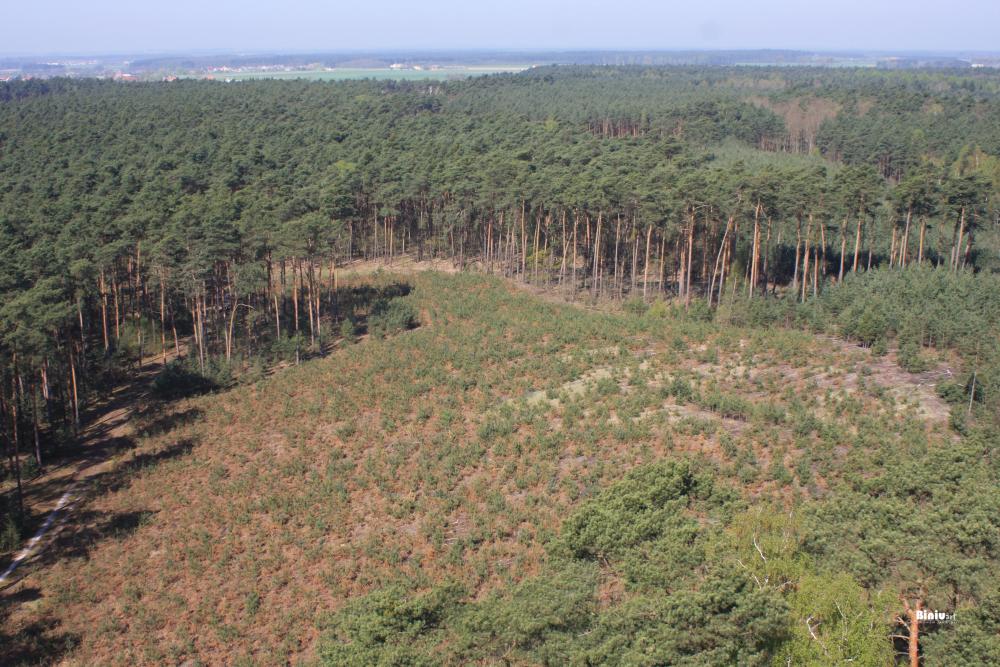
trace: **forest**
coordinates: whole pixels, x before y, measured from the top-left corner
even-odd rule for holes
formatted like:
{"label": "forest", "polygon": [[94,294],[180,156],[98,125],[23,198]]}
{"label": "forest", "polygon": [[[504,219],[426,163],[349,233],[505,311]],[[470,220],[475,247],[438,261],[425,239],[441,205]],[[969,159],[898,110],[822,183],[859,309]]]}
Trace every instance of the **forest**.
{"label": "forest", "polygon": [[[670,437],[711,440],[722,459],[707,461],[682,448],[661,459],[639,454],[629,472],[603,470],[564,500],[565,515],[543,515],[526,540],[526,577],[490,570],[456,575],[463,556],[417,588],[372,576],[361,590],[340,585],[348,606],[324,620],[316,654],[331,664],[835,664],[889,664],[918,655],[928,664],[985,664],[1000,660],[1000,609],[996,447],[1000,434],[1000,74],[987,70],[883,70],[751,67],[551,66],[454,82],[286,81],[127,83],[62,79],[0,83],[0,429],[6,462],[0,509],[0,552],[11,553],[42,519],[22,503],[22,486],[75,446],[91,409],[108,402],[121,382],[159,365],[149,390],[162,401],[199,401],[195,394],[266,386],[273,367],[346,354],[344,345],[364,335],[391,355],[402,330],[433,331],[432,321],[485,318],[499,299],[509,323],[486,322],[476,331],[525,348],[549,398],[498,411],[478,402],[471,438],[482,455],[518,469],[510,446],[543,458],[576,441],[569,424],[617,417],[606,436],[624,443],[653,437],[625,419],[665,399],[692,412]],[[766,332],[780,340],[760,344],[782,359],[781,344],[803,347],[806,335],[848,341],[874,366],[889,358],[914,377],[948,366],[931,399],[948,406],[941,431],[928,435],[890,399],[858,379],[875,408],[856,398],[782,396],[770,410],[759,379],[737,392],[722,376],[689,377],[672,366],[660,377],[618,361],[614,383],[598,377],[584,396],[566,396],[563,350],[632,345],[641,337],[673,361],[704,335],[723,351]],[[536,308],[501,295],[507,283],[615,314],[589,325],[559,310],[565,331],[532,323]],[[396,265],[428,259],[480,277],[427,277],[406,285],[384,283]],[[955,610],[957,622],[917,641],[917,608]],[[445,426],[434,442],[444,466],[468,465]],[[346,277],[359,262],[381,266],[373,288]],[[550,442],[539,422],[551,406],[565,429]],[[406,494],[385,489],[384,471],[366,470],[389,498]],[[481,492],[496,515],[511,500]],[[702,349],[690,366],[724,364]],[[760,449],[772,435],[787,461]],[[479,525],[483,545],[519,532],[493,534]],[[733,433],[706,423],[707,416],[735,424]],[[431,339],[413,354],[441,354]],[[618,381],[642,387],[618,397]],[[488,363],[514,363],[494,350]],[[478,371],[464,368],[471,392]],[[589,441],[580,457],[598,457]]]}

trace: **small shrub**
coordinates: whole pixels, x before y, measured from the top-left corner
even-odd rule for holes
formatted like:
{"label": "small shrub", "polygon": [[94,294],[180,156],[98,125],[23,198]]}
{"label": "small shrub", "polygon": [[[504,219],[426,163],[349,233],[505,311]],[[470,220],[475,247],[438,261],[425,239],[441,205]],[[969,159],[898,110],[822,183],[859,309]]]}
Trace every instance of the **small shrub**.
{"label": "small shrub", "polygon": [[218,388],[217,383],[199,370],[188,360],[175,360],[168,363],[154,378],[151,389],[154,396],[164,400],[180,398],[209,392]]}
{"label": "small shrub", "polygon": [[40,474],[41,470],[33,456],[30,456],[25,459],[21,465],[21,474],[23,479],[32,479],[36,477]]}
{"label": "small shrub", "polygon": [[783,485],[789,485],[793,481],[793,477],[785,465],[780,454],[776,453],[773,457],[768,471],[771,479]]}
{"label": "small shrub", "polygon": [[871,346],[871,350],[872,354],[878,357],[881,357],[886,355],[888,351],[887,341],[886,341],[885,337],[879,337]]}
{"label": "small shrub", "polygon": [[697,322],[711,322],[715,315],[714,311],[705,300],[697,299],[690,303],[683,312],[686,319]]}
{"label": "small shrub", "polygon": [[377,302],[367,322],[369,333],[376,338],[381,338],[417,327],[417,319],[415,311],[409,302],[398,299]]}
{"label": "small shrub", "polygon": [[670,310],[668,304],[662,300],[655,300],[649,307],[646,313],[647,317],[661,319],[668,317]]}
{"label": "small shrub", "polygon": [[880,306],[868,305],[858,318],[846,327],[845,333],[856,339],[865,347],[871,347],[877,342],[883,340],[889,327],[888,321]]}
{"label": "small shrub", "polygon": [[12,551],[20,545],[21,535],[21,522],[11,513],[6,513],[0,526],[0,552],[5,552]]}
{"label": "small shrub", "polygon": [[741,397],[730,395],[714,391],[704,397],[702,407],[712,412],[714,412],[724,417],[733,419],[746,420],[752,411],[752,405],[747,401]]}
{"label": "small shrub", "polygon": [[962,407],[956,405],[950,410],[949,419],[949,426],[957,433],[964,436],[968,434],[969,430],[966,412]]}
{"label": "small shrub", "polygon": [[619,554],[642,543],[656,538],[672,527],[690,520],[682,513],[695,499],[711,497],[712,485],[710,478],[696,475],[686,462],[668,462],[637,468],[627,474],[624,479],[608,488],[582,506],[564,522],[558,549],[563,548],[575,558],[589,558]]}
{"label": "small shrub", "polygon": [[781,405],[771,402],[763,402],[752,406],[752,411],[753,417],[763,423],[773,424],[778,425],[784,423],[786,419],[786,411]]}
{"label": "small shrub", "polygon": [[671,396],[680,404],[686,403],[692,399],[694,392],[690,384],[686,381],[680,378],[674,378],[669,386],[668,391]]}
{"label": "small shrub", "polygon": [[345,318],[342,322],[340,328],[340,335],[343,340],[348,343],[353,343],[356,339],[356,324],[349,318]]}
{"label": "small shrub", "polygon": [[897,357],[898,362],[901,367],[911,373],[920,373],[925,371],[929,368],[927,362],[922,354],[919,346],[915,342],[905,341],[900,347]]}
{"label": "small shrub", "polygon": [[951,404],[960,404],[965,402],[968,397],[968,388],[958,382],[951,381],[940,383],[937,387],[937,392],[940,398]]}
{"label": "small shrub", "polygon": [[649,310],[649,306],[644,301],[641,297],[632,297],[623,303],[623,309],[628,313],[635,315],[643,315]]}

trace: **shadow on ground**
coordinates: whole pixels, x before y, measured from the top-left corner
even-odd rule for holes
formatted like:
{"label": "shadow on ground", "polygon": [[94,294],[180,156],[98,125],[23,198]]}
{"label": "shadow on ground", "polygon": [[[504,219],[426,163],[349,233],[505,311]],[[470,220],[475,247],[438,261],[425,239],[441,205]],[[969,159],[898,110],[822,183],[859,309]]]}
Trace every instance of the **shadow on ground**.
{"label": "shadow on ground", "polygon": [[51,664],[56,662],[79,643],[80,639],[78,634],[61,631],[58,620],[48,618],[40,619],[23,626],[12,632],[8,630],[8,619],[13,609],[20,605],[33,603],[41,599],[42,595],[38,588],[25,587],[11,594],[0,596],[0,664],[8,666]]}

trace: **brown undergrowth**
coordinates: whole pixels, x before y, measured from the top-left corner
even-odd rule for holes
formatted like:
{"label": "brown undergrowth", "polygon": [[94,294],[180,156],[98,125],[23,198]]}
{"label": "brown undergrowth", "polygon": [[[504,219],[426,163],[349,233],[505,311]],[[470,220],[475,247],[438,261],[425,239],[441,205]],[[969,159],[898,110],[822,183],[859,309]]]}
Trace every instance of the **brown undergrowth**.
{"label": "brown undergrowth", "polygon": [[745,488],[746,499],[822,496],[830,478],[873,469],[885,447],[905,439],[945,441],[948,425],[930,411],[917,379],[886,372],[866,351],[798,331],[742,329],[666,316],[594,312],[541,300],[493,278],[430,273],[406,276],[422,327],[389,338],[339,346],[327,357],[292,367],[247,387],[161,405],[134,424],[135,443],[112,472],[94,478],[94,490],[47,560],[3,600],[4,633],[37,647],[23,656],[82,664],[283,664],[312,660],[324,618],[353,597],[399,580],[420,586],[456,580],[477,597],[540,572],[548,541],[571,509],[639,464],[682,455],[702,458]]}

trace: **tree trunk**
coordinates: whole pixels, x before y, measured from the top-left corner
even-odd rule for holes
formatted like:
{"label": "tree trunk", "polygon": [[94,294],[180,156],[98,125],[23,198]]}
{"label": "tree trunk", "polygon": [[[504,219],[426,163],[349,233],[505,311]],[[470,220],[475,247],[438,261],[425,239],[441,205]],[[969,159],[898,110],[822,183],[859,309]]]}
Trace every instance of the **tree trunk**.
{"label": "tree trunk", "polygon": [[651,237],[653,228],[651,224],[647,224],[647,230],[645,250],[644,270],[643,275],[643,300],[647,300],[648,288],[648,274],[650,258]]}
{"label": "tree trunk", "polygon": [[602,220],[602,212],[599,211],[596,224],[594,239],[594,253],[592,283],[592,296],[596,299],[598,293],[599,287],[600,257],[600,244]]}
{"label": "tree trunk", "polygon": [[567,266],[567,251],[568,247],[567,242],[566,217],[566,210],[563,209],[561,217],[562,239],[562,258],[560,267],[559,282],[559,286],[563,285]]}
{"label": "tree trunk", "polygon": [[919,639],[920,611],[922,608],[922,602],[918,599],[912,607],[908,600],[904,599],[903,602],[906,615],[908,620],[904,624],[908,632],[908,657],[910,667],[920,667],[919,644]]}
{"label": "tree trunk", "polygon": [[68,347],[69,361],[73,406],[74,427],[78,430],[80,422],[77,379],[73,354],[73,345],[71,341]]}
{"label": "tree trunk", "polygon": [[694,230],[696,219],[693,210],[692,212],[688,229],[687,254],[687,270],[685,288],[685,307],[690,306],[690,298],[691,284],[693,269]]}
{"label": "tree trunk", "polygon": [[619,248],[620,240],[621,218],[620,212],[617,216],[615,235],[614,258],[614,288],[617,292],[618,297],[621,298],[621,280],[619,262]]}
{"label": "tree trunk", "polygon": [[805,302],[807,294],[807,288],[809,280],[809,244],[811,236],[813,221],[813,217],[811,213],[808,220],[807,228],[804,240],[804,251],[802,275],[801,296],[801,302]]}
{"label": "tree trunk", "polygon": [[840,226],[840,234],[841,242],[839,266],[838,277],[838,283],[842,282],[845,269],[846,241],[846,227],[847,221],[845,217]]}
{"label": "tree trunk", "polygon": [[160,282],[160,307],[161,329],[161,352],[162,362],[165,367],[166,364],[166,343],[165,322],[166,318],[165,297],[165,286],[163,277],[161,273]]}
{"label": "tree trunk", "polygon": [[793,278],[791,286],[791,290],[793,294],[797,294],[798,290],[799,270],[801,254],[802,240],[802,219],[800,214],[796,218],[796,237],[795,256],[793,272]]}
{"label": "tree trunk", "polygon": [[102,325],[103,338],[105,353],[109,351],[110,344],[109,344],[108,321],[107,311],[108,301],[107,289],[103,269],[99,275],[99,289],[101,297]]}
{"label": "tree trunk", "polygon": [[813,294],[814,298],[818,296],[819,272],[820,257],[818,249],[814,249],[814,253],[813,282]]}
{"label": "tree trunk", "polygon": [[574,211],[573,236],[573,246],[572,251],[573,255],[572,262],[572,290],[574,301],[578,283],[577,280],[577,259],[578,223],[578,215]]}
{"label": "tree trunk", "polygon": [[859,214],[856,227],[856,234],[852,270],[853,272],[857,272],[860,252],[863,216]]}
{"label": "tree trunk", "polygon": [[276,290],[273,295],[274,308],[275,312],[276,338],[281,339],[280,315],[278,303],[278,295]]}
{"label": "tree trunk", "polygon": [[11,388],[12,390],[11,397],[12,431],[11,442],[12,446],[11,459],[13,471],[15,476],[19,509],[22,515],[24,512],[22,479],[20,463],[19,442],[20,435],[18,421],[19,417],[18,412],[18,400],[15,381],[13,375],[11,378]]}
{"label": "tree trunk", "polygon": [[912,207],[908,207],[901,245],[900,252],[901,267],[905,268],[908,260],[908,242],[912,216]]}
{"label": "tree trunk", "polygon": [[526,200],[522,199],[521,216],[521,256],[520,269],[522,282],[525,282],[526,268],[526,252],[527,248],[526,217]]}
{"label": "tree trunk", "polygon": [[[717,255],[711,278],[708,294],[708,306],[712,306],[717,276],[719,275],[726,244],[728,240],[729,231],[732,223],[732,217],[727,222]],[[724,273],[724,266],[721,269]],[[720,283],[721,286],[721,278]]]}
{"label": "tree trunk", "polygon": [[754,226],[752,240],[752,253],[750,269],[750,274],[748,278],[749,289],[748,292],[752,298],[756,288],[759,265],[759,253],[760,235],[759,218],[761,210],[761,205],[759,201],[755,207],[754,218]]}
{"label": "tree trunk", "polygon": [[959,266],[959,262],[965,229],[965,207],[962,206],[960,216],[960,223],[958,231],[957,241],[953,248],[953,257],[952,264],[953,270],[957,272]]}
{"label": "tree trunk", "polygon": [[897,228],[895,220],[893,220],[891,232],[890,257],[888,258],[890,259],[889,268],[893,268],[894,264],[895,264],[897,240]]}
{"label": "tree trunk", "polygon": [[662,292],[664,291],[665,265],[665,249],[666,239],[665,235],[661,234],[661,238],[659,254],[658,285],[658,291]]}
{"label": "tree trunk", "polygon": [[924,250],[926,227],[926,218],[921,215],[921,223],[919,239],[918,254],[918,265],[922,265],[924,254]]}
{"label": "tree trunk", "polygon": [[533,279],[536,284],[538,283],[539,253],[540,232],[541,226],[541,222],[536,216],[536,220],[533,249]]}

